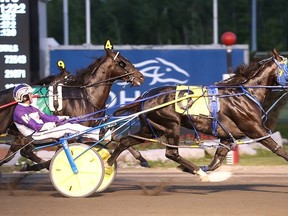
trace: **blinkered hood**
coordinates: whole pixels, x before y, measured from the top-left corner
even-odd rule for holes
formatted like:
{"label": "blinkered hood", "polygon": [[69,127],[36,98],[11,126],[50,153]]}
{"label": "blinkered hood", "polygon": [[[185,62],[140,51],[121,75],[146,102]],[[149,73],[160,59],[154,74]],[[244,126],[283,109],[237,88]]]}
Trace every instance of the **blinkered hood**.
{"label": "blinkered hood", "polygon": [[287,58],[284,58],[283,61],[279,62],[274,59],[274,60],[278,67],[277,76],[277,81],[280,85],[284,86],[288,84],[288,73]]}

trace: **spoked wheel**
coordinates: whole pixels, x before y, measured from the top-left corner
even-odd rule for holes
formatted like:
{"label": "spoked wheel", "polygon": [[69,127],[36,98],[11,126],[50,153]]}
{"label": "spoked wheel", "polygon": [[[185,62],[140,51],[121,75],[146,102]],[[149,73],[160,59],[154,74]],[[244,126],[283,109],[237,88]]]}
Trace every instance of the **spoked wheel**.
{"label": "spoked wheel", "polygon": [[58,192],[67,197],[86,197],[94,193],[100,186],[103,180],[104,174],[104,168],[103,161],[100,155],[94,149],[90,149],[84,153],[82,153],[90,147],[86,145],[78,143],[69,144],[69,149],[75,162],[78,172],[77,174],[74,174],[72,170],[64,150],[63,148],[57,151],[51,161],[50,168],[50,178],[53,185]]}
{"label": "spoked wheel", "polygon": [[97,190],[97,192],[102,192],[108,188],[113,182],[116,176],[117,170],[117,165],[116,163],[111,166],[109,166],[105,163],[109,158],[111,155],[108,149],[104,147],[94,147],[97,152],[99,153],[102,158],[102,159],[104,162],[104,178],[100,186]]}

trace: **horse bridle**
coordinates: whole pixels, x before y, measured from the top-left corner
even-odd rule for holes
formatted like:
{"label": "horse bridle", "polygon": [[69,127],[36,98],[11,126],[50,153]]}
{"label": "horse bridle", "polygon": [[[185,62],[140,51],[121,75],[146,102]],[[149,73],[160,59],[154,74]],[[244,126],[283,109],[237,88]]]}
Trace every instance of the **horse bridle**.
{"label": "horse bridle", "polygon": [[[117,52],[114,57],[113,60],[114,62],[115,60],[117,64],[115,65],[121,67],[125,72],[125,74],[121,75],[111,78],[101,81],[88,85],[83,86],[81,86],[85,88],[94,86],[105,82],[114,81],[120,78],[128,76],[128,82],[130,82],[132,83],[135,78],[134,76],[131,76],[133,73],[126,70],[126,64],[123,60],[117,61],[116,60],[118,56],[121,53]],[[99,64],[95,67],[91,73],[91,75],[99,68],[106,58],[103,58]]]}
{"label": "horse bridle", "polygon": [[118,62],[116,60],[119,54],[120,54],[119,51],[118,51],[114,57],[113,60],[117,62],[117,63],[116,65],[122,68],[125,72],[125,74],[117,77],[115,78],[117,79],[121,77],[129,76],[128,77],[128,82],[131,82],[132,83],[135,78],[134,76],[131,76],[133,73],[126,70],[126,66],[127,64],[122,60],[118,61]]}

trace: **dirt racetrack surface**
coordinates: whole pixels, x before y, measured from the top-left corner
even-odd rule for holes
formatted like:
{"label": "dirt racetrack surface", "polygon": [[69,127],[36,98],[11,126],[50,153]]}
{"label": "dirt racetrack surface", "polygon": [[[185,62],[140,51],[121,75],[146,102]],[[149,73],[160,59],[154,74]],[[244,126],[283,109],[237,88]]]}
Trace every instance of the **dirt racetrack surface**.
{"label": "dirt racetrack surface", "polygon": [[4,173],[0,180],[1,185],[0,196],[0,216],[18,216],[39,216],[43,215],[60,216],[72,216],[77,215],[86,216],[95,215],[99,216],[104,215],[122,216],[161,215],[175,216],[190,215],[219,215],[252,216],[259,215],[264,216],[283,215],[287,215],[288,209],[288,166],[264,167],[223,166],[216,174],[229,178],[224,181],[218,182],[209,182],[203,183],[199,181],[197,177],[174,169],[119,169],[117,176],[113,183],[106,191],[99,193],[87,198],[66,198],[59,194],[53,187],[50,181],[48,173],[35,174],[27,173]]}

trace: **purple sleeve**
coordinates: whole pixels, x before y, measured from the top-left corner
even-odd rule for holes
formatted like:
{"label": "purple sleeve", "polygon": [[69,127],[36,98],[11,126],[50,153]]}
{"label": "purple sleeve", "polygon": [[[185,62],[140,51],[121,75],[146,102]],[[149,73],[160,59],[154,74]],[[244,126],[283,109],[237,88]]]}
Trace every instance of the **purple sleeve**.
{"label": "purple sleeve", "polygon": [[51,115],[46,114],[40,111],[38,111],[39,115],[42,120],[42,121],[46,123],[47,122],[58,122],[60,120],[57,116]]}

